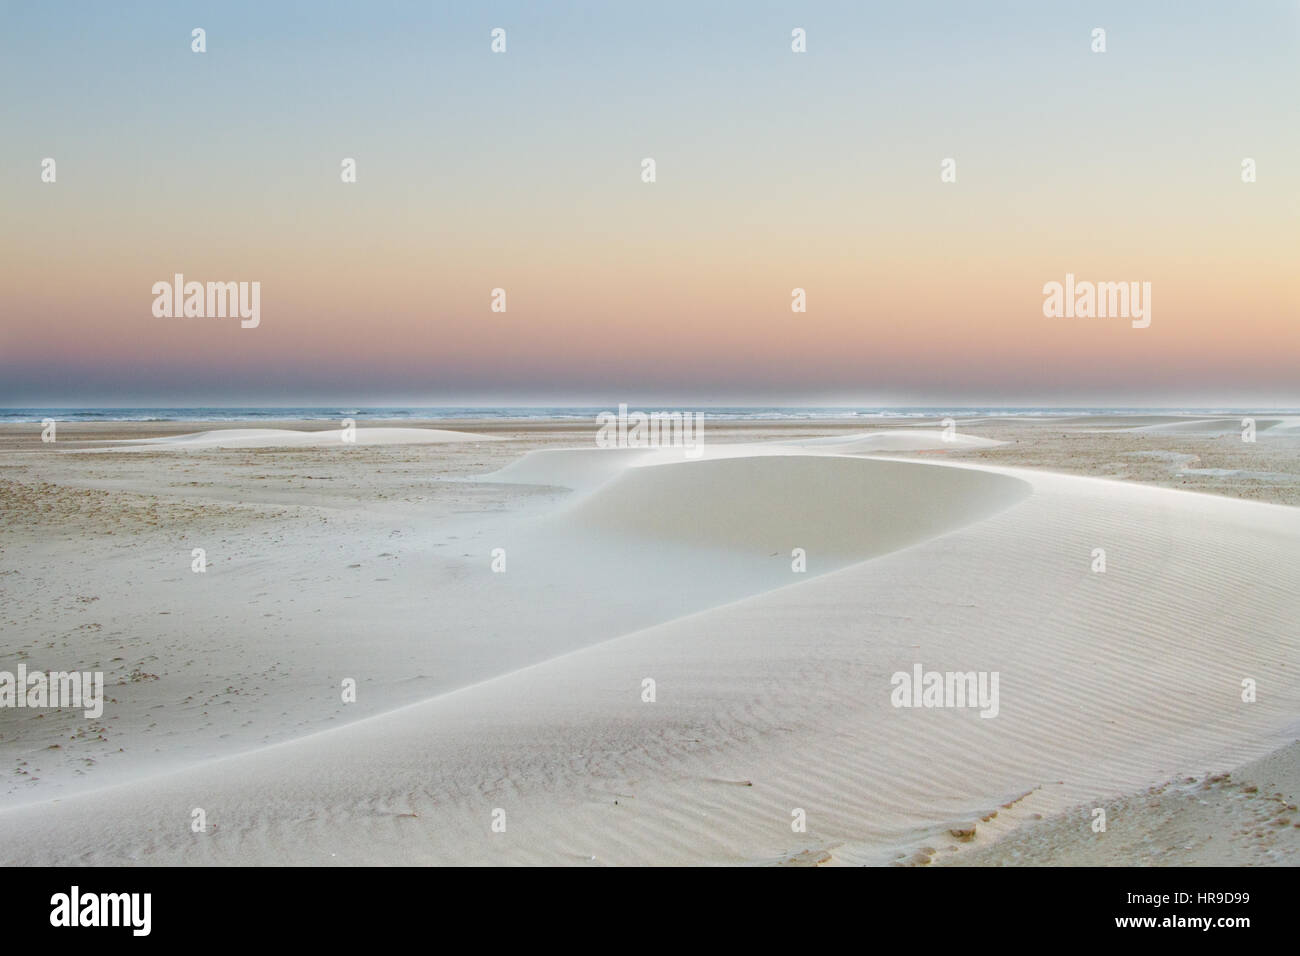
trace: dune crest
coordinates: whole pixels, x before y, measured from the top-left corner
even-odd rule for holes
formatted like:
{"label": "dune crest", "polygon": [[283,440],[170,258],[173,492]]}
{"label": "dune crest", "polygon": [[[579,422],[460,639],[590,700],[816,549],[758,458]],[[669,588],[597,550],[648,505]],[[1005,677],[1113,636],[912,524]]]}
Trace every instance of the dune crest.
{"label": "dune crest", "polygon": [[344,442],[344,429],[309,431],[286,429],[218,429],[182,435],[154,438],[121,440],[113,443],[128,448],[261,448],[284,447],[323,447],[331,445],[390,445],[502,440],[494,436],[439,429],[389,427],[359,428],[355,429],[355,442]]}
{"label": "dune crest", "polygon": [[859,435],[835,436],[783,442],[790,447],[808,448],[841,454],[846,454],[903,451],[939,451],[995,447],[1006,443],[985,437],[957,432],[950,435],[945,439],[943,431],[917,430],[912,431],[898,430],[885,430],[865,433]]}
{"label": "dune crest", "polygon": [[789,455],[735,458],[631,468],[557,516],[571,527],[603,533],[633,534],[711,549],[737,550],[756,555],[789,554],[794,547],[839,561],[867,559],[976,521],[1029,497],[1031,486],[1021,479],[985,471],[912,462],[842,457]]}

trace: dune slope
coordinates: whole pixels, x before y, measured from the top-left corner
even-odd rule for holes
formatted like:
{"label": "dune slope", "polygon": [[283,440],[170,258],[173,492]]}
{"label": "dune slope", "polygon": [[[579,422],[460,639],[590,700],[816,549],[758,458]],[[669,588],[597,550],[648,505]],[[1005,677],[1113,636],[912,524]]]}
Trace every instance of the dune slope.
{"label": "dune slope", "polygon": [[[1291,740],[1300,699],[1297,562],[1300,552],[1300,511],[1103,480],[1002,469],[909,464],[910,469],[983,473],[985,517],[824,575],[584,648],[366,720],[170,774],[0,812],[0,858],[6,863],[468,863],[891,862],[962,852],[951,828],[976,825],[975,847],[995,827],[1132,790],[1173,775],[1233,765]],[[653,502],[674,536],[765,548],[790,535],[781,513],[820,501],[853,528],[855,495],[827,497],[828,486],[854,487],[839,459],[817,456],[764,475],[732,462],[687,463],[631,470],[568,514],[628,542],[666,533],[616,503]],[[914,667],[1000,673],[998,716],[987,720],[971,708],[912,709],[893,706],[891,675]],[[911,470],[901,500],[914,506],[942,498],[947,477]],[[717,523],[709,503],[730,486],[746,524]],[[191,832],[193,809],[206,811],[208,832]],[[997,511],[1021,481],[1033,492]],[[1257,682],[1258,700],[1242,701],[1244,679]],[[761,514],[755,504],[769,495],[784,496]],[[1095,571],[1098,548],[1105,550],[1106,571]]]}

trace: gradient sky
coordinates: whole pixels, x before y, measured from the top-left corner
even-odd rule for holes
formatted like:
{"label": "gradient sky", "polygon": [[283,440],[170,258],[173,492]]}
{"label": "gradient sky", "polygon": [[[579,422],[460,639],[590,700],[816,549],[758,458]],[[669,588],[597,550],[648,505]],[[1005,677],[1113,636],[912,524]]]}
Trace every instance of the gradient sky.
{"label": "gradient sky", "polygon": [[[1300,405],[1300,3],[1280,2],[971,3],[381,3],[0,3],[0,406],[577,402],[920,404]],[[151,287],[178,272],[198,281],[261,281],[262,325],[242,330],[237,320],[153,317]],[[1070,272],[1082,279],[1152,282],[1153,323],[1043,317],[1043,285]],[[358,184],[340,183],[342,157],[358,160]],[[791,288],[807,289],[808,313],[790,312]],[[507,29],[508,53],[492,55],[489,32]],[[190,52],[191,28],[206,28],[208,53]],[[942,158],[957,158],[958,182],[940,183]],[[509,312],[489,311],[492,288],[507,289]],[[808,53],[790,52],[792,28],[807,29]],[[40,182],[42,158],[57,159],[58,183]],[[1241,183],[1242,157],[1257,160],[1258,183]],[[658,182],[640,182],[641,158],[657,160]],[[1107,29],[1107,53],[1090,52],[1092,28]]]}

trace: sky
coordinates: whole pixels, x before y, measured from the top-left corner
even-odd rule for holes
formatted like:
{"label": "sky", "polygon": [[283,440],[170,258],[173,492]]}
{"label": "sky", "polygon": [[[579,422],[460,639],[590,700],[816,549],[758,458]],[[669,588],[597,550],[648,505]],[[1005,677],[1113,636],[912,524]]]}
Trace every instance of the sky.
{"label": "sky", "polygon": [[[0,406],[131,405],[631,403],[1300,406],[1300,2],[1280,2],[564,3],[24,3],[0,2]],[[1125,318],[1045,317],[1043,286],[1070,273],[1079,280],[1151,283],[1151,326],[1137,329]],[[155,316],[153,286],[180,273],[189,281],[260,282],[260,320]],[[341,181],[343,158],[356,159],[356,183]],[[206,30],[206,53],[192,52],[192,29]],[[806,53],[791,51],[793,29],[806,30]],[[492,52],[492,29],[506,30],[506,52]],[[955,159],[956,182],[940,181],[944,159]],[[806,312],[791,311],[793,289],[805,289]],[[1255,160],[1256,182],[1242,182],[1243,159]],[[1106,52],[1093,52],[1093,29],[1105,29]],[[56,181],[42,182],[44,159],[55,159]],[[655,160],[655,182],[643,182],[642,159]],[[491,311],[496,288],[506,291],[506,312]]]}

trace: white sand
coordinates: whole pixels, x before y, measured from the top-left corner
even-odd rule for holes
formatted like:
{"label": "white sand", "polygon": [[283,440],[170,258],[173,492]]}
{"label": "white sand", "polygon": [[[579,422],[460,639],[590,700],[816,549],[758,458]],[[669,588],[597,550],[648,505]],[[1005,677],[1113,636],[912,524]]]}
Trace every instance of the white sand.
{"label": "white sand", "polygon": [[1004,443],[986,437],[955,432],[945,437],[942,431],[918,431],[883,430],[859,435],[834,436],[785,442],[793,446],[842,454],[851,454],[910,451],[946,451],[962,449],[995,447]]}
{"label": "white sand", "polygon": [[[0,711],[15,768],[0,814],[0,863],[410,863],[929,862],[1010,846],[1041,816],[1060,821],[1045,845],[1123,859],[1132,841],[1098,842],[1079,806],[1128,807],[1129,795],[1175,777],[1236,767],[1295,739],[1299,704],[1300,510],[1021,468],[873,459],[791,447],[712,445],[698,462],[676,451],[540,451],[499,468],[519,453],[506,442],[467,449],[421,497],[420,474],[401,446],[360,449],[344,460],[321,448],[269,475],[265,456],[147,459],[153,471],[78,471],[66,535],[47,511],[31,539],[16,534],[4,557],[22,573],[0,585],[19,594],[4,625],[32,639],[7,651],[44,666],[99,663],[115,677],[101,738],[86,740],[81,717]],[[1000,713],[893,708],[890,676],[920,663],[927,669],[1000,672]],[[189,573],[189,547],[204,543],[211,557],[206,576]],[[361,690],[356,705],[339,701],[339,681],[352,676]],[[1242,678],[1258,681],[1259,702],[1241,702]],[[37,606],[46,593],[69,594],[67,609]],[[791,571],[791,549],[807,551],[807,574]],[[507,573],[492,573],[490,552],[507,550]],[[193,809],[206,811],[208,833],[190,831]],[[143,492],[167,486],[171,513]],[[977,839],[965,843],[947,832],[974,823]],[[792,810],[807,812],[807,833],[791,831]],[[1090,570],[1097,547],[1107,550],[1107,573]],[[656,680],[657,701],[642,702],[643,679]],[[495,809],[506,811],[506,833],[491,830]],[[47,489],[29,507],[65,502]],[[287,491],[259,490],[259,481],[278,477]],[[582,488],[579,497],[537,485]]]}
{"label": "white sand", "polygon": [[982,518],[1029,496],[1029,483],[991,472],[959,468],[934,468],[902,461],[860,461],[847,457],[799,456],[725,457],[701,462],[629,467],[594,494],[561,511],[555,520],[576,529],[620,537],[643,544],[659,539],[696,548],[708,555],[723,549],[745,555],[778,557],[786,565],[795,547],[813,555],[814,566],[865,558],[895,550]]}
{"label": "white sand", "polygon": [[[351,440],[344,438],[348,434],[344,428],[308,431],[285,429],[246,429],[234,428],[210,430],[196,433],[161,437],[111,440],[112,450],[155,448],[198,449],[208,448],[347,447],[351,445],[395,445],[498,440],[494,436],[427,428],[357,427],[351,434]],[[78,449],[99,451],[110,450],[102,449]]]}

